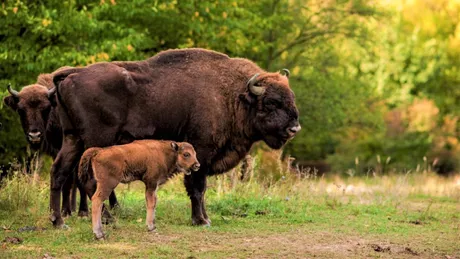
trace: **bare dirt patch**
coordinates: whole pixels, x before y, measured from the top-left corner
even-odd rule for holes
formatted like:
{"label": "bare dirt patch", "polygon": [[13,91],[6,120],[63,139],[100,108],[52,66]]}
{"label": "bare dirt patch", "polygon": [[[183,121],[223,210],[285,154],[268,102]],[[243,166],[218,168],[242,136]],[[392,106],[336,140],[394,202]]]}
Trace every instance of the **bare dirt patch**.
{"label": "bare dirt patch", "polygon": [[305,229],[295,229],[282,233],[262,234],[253,235],[245,233],[244,235],[232,234],[223,236],[216,233],[208,233],[194,236],[194,242],[190,245],[191,250],[201,259],[205,254],[222,253],[227,254],[229,258],[238,257],[244,254],[246,258],[268,258],[272,257],[285,258],[365,258],[369,257],[392,258],[427,258],[432,257],[424,254],[413,248],[404,245],[383,243],[376,240],[368,240],[358,236],[351,236],[338,233],[322,232],[324,233],[310,233]]}

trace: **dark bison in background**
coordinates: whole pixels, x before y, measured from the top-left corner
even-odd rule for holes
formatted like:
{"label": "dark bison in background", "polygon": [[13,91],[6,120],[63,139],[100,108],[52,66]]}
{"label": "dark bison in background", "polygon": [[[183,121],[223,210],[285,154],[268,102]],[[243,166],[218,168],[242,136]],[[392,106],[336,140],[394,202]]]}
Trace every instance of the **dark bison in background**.
{"label": "dark bison in background", "polygon": [[[62,131],[57,113],[54,107],[56,103],[54,94],[57,89],[53,87],[52,74],[40,74],[37,79],[36,83],[25,87],[19,92],[13,89],[8,84],[8,91],[11,95],[4,98],[4,103],[18,113],[26,139],[33,150],[43,152],[55,159],[62,145],[62,140],[63,136]],[[62,189],[63,202],[62,203],[62,211],[65,216],[70,215],[72,211],[75,211],[76,203],[76,187],[72,195],[72,205],[69,198],[71,189],[76,178],[76,170],[72,176],[68,178]],[[77,181],[80,193],[80,197],[79,216],[87,216],[88,212],[86,193],[83,187],[79,186]],[[57,72],[72,67],[62,67],[55,72]],[[115,202],[112,196],[111,204]]]}
{"label": "dark bison in background", "polygon": [[263,140],[272,148],[279,149],[300,130],[294,94],[289,86],[287,69],[284,74],[266,72],[249,60],[241,58],[230,58],[224,54],[203,49],[166,50],[144,61],[99,63],[83,68],[68,69],[55,74],[53,80],[57,89],[58,110],[64,133],[63,145],[52,167],[51,201],[53,212],[51,219],[56,226],[64,224],[59,212],[59,192],[68,175],[77,164],[84,150],[91,147],[102,147],[131,142],[136,139],[165,139],[190,142],[195,148],[201,167],[199,171],[190,176],[185,176],[185,186],[192,203],[192,223],[196,225],[209,225],[210,221],[206,212],[204,202],[204,195],[206,188],[206,176],[225,172],[237,165],[240,160],[245,157],[254,142]]}

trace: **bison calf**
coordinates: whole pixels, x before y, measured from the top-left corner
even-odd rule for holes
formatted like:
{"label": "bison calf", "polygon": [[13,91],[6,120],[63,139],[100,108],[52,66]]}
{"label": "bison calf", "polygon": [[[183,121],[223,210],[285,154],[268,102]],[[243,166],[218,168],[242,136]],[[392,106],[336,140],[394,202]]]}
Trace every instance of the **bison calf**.
{"label": "bison calf", "polygon": [[79,176],[92,200],[92,220],[93,232],[97,239],[104,239],[104,233],[102,232],[101,217],[103,203],[109,196],[119,183],[128,183],[137,180],[143,181],[146,186],[146,192],[147,212],[146,223],[149,231],[155,230],[155,211],[157,198],[156,193],[158,186],[164,183],[171,177],[177,173],[183,172],[187,175],[191,175],[191,170],[196,171],[199,169],[200,165],[196,157],[196,153],[192,145],[186,142],[178,143],[171,141],[139,140],[128,144],[114,146],[103,148],[91,148],[85,151],[81,159],[79,167]]}

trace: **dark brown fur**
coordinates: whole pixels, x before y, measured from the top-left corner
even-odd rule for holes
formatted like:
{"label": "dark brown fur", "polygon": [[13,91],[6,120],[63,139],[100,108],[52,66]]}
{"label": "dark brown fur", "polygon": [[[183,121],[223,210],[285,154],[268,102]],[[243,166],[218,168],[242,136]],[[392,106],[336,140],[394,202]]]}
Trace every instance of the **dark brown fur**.
{"label": "dark brown fur", "polygon": [[[53,80],[58,89],[58,100],[59,114],[65,133],[64,147],[53,167],[53,173],[57,178],[76,162],[86,148],[110,146],[117,143],[128,143],[137,139],[167,139],[190,142],[195,148],[202,167],[197,174],[185,177],[185,184],[192,203],[192,224],[204,225],[210,223],[204,207],[204,194],[206,187],[206,176],[225,172],[235,166],[248,152],[254,142],[264,140],[271,148],[281,148],[300,128],[298,121],[298,111],[295,105],[294,94],[290,89],[287,76],[277,73],[266,72],[249,60],[240,58],[230,58],[224,54],[203,49],[166,50],[145,61],[129,62],[111,62],[99,63],[83,68],[65,70],[56,74]],[[248,82],[256,73],[260,74],[254,81],[254,85],[265,89],[264,93],[258,95],[248,87]],[[58,196],[52,194],[53,213],[57,217]],[[51,187],[55,194],[60,186],[62,180]]]}
{"label": "dark brown fur", "polygon": [[79,178],[87,187],[87,191],[92,197],[92,217],[93,231],[97,239],[101,239],[105,237],[102,231],[101,218],[102,204],[119,183],[129,183],[136,180],[144,182],[146,186],[147,215],[146,223],[149,231],[155,230],[155,222],[156,192],[158,187],[178,172],[184,172],[189,175],[191,168],[195,171],[199,169],[199,166],[193,146],[186,142],[178,143],[171,141],[139,140],[128,144],[108,147],[106,148],[91,148],[85,151],[81,159],[79,167]]}
{"label": "dark brown fur", "polygon": [[[20,117],[21,122],[24,133],[32,149],[41,151],[55,159],[62,145],[62,139],[63,137],[62,130],[55,106],[55,96],[47,97],[48,90],[54,87],[53,82],[53,76],[56,73],[73,67],[64,66],[52,73],[39,75],[35,84],[30,85],[23,87],[19,93],[19,97],[15,97],[11,95],[4,98],[4,103],[16,111]],[[62,189],[63,200],[62,205],[62,210],[65,215],[70,215],[72,211],[75,211],[76,195],[76,186],[73,184],[76,179],[76,169],[68,179]],[[86,216],[88,211],[86,194],[83,187],[79,186],[80,196],[79,216]],[[39,141],[32,141],[27,134],[32,132],[39,132],[42,134]],[[117,204],[115,194],[111,198],[111,203],[113,207]],[[70,190],[73,189],[72,195],[72,199],[69,199]],[[78,180],[75,184],[79,185]]]}
{"label": "dark brown fur", "polygon": [[[10,95],[4,98],[4,103],[19,113],[23,130],[28,141],[32,149],[41,151],[50,156],[54,159],[62,145],[62,130],[59,123],[59,120],[53,106],[54,102],[54,97],[48,98],[47,94],[48,90],[54,87],[53,82],[53,74],[40,74],[37,79],[37,83],[23,87],[19,94],[19,98]],[[74,177],[69,177],[62,189],[63,201],[62,206],[62,210],[65,215],[70,215],[72,211],[75,211],[76,195],[76,186],[73,185]],[[88,212],[86,198],[86,194],[81,188],[81,199],[79,211],[79,216],[85,216]],[[43,134],[40,142],[31,141],[28,136],[28,132],[40,132]],[[55,72],[58,72],[72,67],[62,67]],[[69,197],[71,189],[73,190],[71,200]]]}

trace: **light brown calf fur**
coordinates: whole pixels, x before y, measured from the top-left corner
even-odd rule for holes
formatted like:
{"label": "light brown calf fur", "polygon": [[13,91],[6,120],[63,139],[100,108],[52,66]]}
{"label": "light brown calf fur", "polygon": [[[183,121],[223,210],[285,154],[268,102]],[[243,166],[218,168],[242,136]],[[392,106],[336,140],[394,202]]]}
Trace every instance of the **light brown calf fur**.
{"label": "light brown calf fur", "polygon": [[79,176],[92,200],[92,221],[93,231],[97,239],[103,239],[104,235],[101,222],[101,214],[103,203],[109,196],[119,183],[128,183],[137,180],[143,181],[146,186],[146,194],[147,212],[146,223],[149,231],[155,230],[155,210],[157,198],[156,193],[158,186],[164,183],[171,177],[177,173],[183,172],[188,175],[192,171],[197,171],[200,165],[196,157],[196,153],[192,145],[186,142],[177,143],[173,141],[139,140],[128,144],[114,146],[103,148],[91,148],[85,151],[81,159],[79,167]]}

